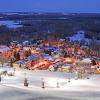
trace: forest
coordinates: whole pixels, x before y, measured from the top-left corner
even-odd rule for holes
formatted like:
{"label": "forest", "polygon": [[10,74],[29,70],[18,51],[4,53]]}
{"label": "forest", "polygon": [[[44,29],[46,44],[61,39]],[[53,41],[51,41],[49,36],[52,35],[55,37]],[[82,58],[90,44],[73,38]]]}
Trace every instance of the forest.
{"label": "forest", "polygon": [[70,36],[71,36],[76,33],[76,32],[80,30],[83,30],[87,33],[85,34],[86,38],[87,38],[100,40],[100,14],[70,14],[56,13],[44,13],[40,14],[36,13],[21,13],[11,14],[1,13],[0,16],[0,21],[5,20],[21,21],[20,22],[20,23],[22,26],[23,27],[11,28],[7,27],[7,25],[0,25],[0,44],[4,44],[9,45],[10,42],[12,41],[16,41],[21,42],[26,40],[33,41],[38,39],[42,39],[45,40],[49,38],[51,38],[51,40],[55,40],[59,38],[64,38]]}

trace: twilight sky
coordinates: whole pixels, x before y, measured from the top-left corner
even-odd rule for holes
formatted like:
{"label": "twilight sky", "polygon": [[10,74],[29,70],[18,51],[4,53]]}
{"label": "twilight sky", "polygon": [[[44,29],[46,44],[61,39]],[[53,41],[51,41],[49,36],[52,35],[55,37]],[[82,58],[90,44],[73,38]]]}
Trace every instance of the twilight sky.
{"label": "twilight sky", "polygon": [[0,12],[20,12],[18,11],[23,12],[21,11],[28,12],[26,11],[33,12],[31,11],[35,12],[33,11],[38,12],[82,12],[86,13],[84,12],[96,13],[100,13],[100,0],[0,0]]}

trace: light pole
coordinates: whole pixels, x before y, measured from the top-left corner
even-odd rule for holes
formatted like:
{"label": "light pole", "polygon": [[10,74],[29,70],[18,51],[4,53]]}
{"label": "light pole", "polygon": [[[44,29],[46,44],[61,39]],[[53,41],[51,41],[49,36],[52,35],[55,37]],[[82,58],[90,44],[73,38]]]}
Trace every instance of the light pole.
{"label": "light pole", "polygon": [[78,71],[75,71],[76,76],[75,74],[75,80],[78,80],[79,75]]}
{"label": "light pole", "polygon": [[29,84],[28,81],[26,77],[26,73],[25,72],[24,84],[24,86],[28,87]]}
{"label": "light pole", "polygon": [[15,75],[16,68],[14,68],[13,71],[13,75]]}
{"label": "light pole", "polygon": [[41,81],[42,88],[45,88],[45,85],[44,78],[42,78],[42,83]]}
{"label": "light pole", "polygon": [[0,75],[0,84],[1,82],[1,73]]}
{"label": "light pole", "polygon": [[57,88],[60,88],[58,79],[57,82]]}
{"label": "light pole", "polygon": [[68,82],[72,81],[71,80],[71,73],[69,73]]}

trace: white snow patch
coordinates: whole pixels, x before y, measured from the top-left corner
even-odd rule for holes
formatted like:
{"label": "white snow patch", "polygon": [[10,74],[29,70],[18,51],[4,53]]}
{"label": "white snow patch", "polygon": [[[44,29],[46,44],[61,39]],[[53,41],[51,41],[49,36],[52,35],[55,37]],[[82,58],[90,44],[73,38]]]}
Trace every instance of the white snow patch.
{"label": "white snow patch", "polygon": [[19,22],[15,22],[10,20],[2,20],[4,21],[0,21],[0,25],[5,25],[10,28],[15,28],[22,27],[22,25],[19,25]]}

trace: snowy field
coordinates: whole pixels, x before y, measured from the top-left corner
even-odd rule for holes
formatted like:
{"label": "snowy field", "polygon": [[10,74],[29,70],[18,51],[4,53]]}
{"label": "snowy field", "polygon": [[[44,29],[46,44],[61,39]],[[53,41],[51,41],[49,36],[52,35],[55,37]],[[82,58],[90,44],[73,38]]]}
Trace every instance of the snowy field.
{"label": "snowy field", "polygon": [[[95,100],[100,100],[100,84],[99,86],[100,80],[100,75],[93,75],[89,76],[90,78],[91,79],[86,79],[86,75],[83,76],[83,79],[75,80],[75,74],[68,73],[62,72],[58,72],[40,71],[36,71],[38,70],[32,71],[21,69],[17,69],[15,72],[15,76],[2,76],[1,78],[2,80],[0,86],[0,100]],[[6,70],[9,72],[7,73],[13,72],[13,69],[9,68],[0,68],[0,72]],[[23,85],[25,76],[28,79],[29,85],[30,86],[26,87]],[[40,87],[42,87],[42,81],[44,81],[45,87],[44,89]],[[59,88],[57,88],[57,83],[59,83]],[[71,78],[70,82],[69,83],[69,78]]]}
{"label": "snowy field", "polygon": [[16,21],[18,22],[16,22],[9,20],[2,20],[1,22],[0,20],[0,25],[5,25],[10,28],[16,28],[21,27],[23,26],[18,24],[21,22]]}

